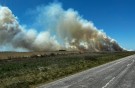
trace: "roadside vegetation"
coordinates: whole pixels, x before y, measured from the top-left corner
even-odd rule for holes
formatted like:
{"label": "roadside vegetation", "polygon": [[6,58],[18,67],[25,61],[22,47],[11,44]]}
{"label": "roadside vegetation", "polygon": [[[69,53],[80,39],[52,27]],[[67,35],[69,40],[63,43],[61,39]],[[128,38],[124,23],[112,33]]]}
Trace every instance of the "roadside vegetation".
{"label": "roadside vegetation", "polygon": [[14,59],[10,58],[9,60],[1,60],[0,63],[0,88],[29,88],[34,87],[42,83],[47,83],[63,77],[79,72],[90,68],[104,64],[121,58],[124,57],[135,54],[135,52],[104,52],[92,53],[88,52],[86,53],[61,55],[56,55],[52,53],[51,56],[36,56],[28,57],[25,59],[20,58]]}

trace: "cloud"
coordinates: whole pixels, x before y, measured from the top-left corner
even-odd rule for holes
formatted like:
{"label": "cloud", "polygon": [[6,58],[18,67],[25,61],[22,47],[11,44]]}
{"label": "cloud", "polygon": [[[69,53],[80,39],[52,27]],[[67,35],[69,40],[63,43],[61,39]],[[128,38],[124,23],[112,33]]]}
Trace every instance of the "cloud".
{"label": "cloud", "polygon": [[[8,7],[0,7],[0,46],[4,46],[5,44],[13,48],[11,49],[13,50],[20,49],[24,50],[33,51],[53,51],[61,49],[74,50],[80,50],[99,51],[119,51],[123,50],[118,44],[115,40],[109,37],[102,31],[96,28],[92,22],[85,19],[80,16],[78,12],[72,9],[65,10],[63,9],[61,4],[59,3],[53,3],[46,6],[40,6],[35,10],[34,10],[36,14],[35,21],[33,24],[38,25],[39,28],[41,28],[41,29],[37,29],[33,28],[27,29],[28,28],[21,25],[20,25],[17,18]],[[38,30],[43,30],[39,32]]]}

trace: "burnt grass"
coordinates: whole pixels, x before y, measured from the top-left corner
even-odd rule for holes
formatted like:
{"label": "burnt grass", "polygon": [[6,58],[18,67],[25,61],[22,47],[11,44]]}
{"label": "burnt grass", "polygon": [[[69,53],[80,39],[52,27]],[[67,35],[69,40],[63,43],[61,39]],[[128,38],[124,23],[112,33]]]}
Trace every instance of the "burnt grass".
{"label": "burnt grass", "polygon": [[30,88],[43,83],[47,83],[63,77],[79,72],[87,69],[101,65],[121,58],[124,57],[135,54],[135,52],[101,52],[95,53],[87,52],[85,53],[81,53],[65,54],[57,55],[54,53],[52,53],[48,56],[43,55],[39,56],[35,55],[36,56],[27,57],[23,58],[25,57],[10,58],[6,60],[0,60],[0,88]]}

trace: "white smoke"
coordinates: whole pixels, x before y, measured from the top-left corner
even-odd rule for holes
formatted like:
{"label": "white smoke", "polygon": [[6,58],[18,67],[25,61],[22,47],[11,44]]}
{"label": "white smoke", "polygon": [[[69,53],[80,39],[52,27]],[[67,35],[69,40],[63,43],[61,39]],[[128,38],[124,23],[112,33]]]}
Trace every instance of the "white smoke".
{"label": "white smoke", "polygon": [[[74,50],[81,50],[100,51],[121,51],[122,49],[114,40],[109,37],[102,31],[96,28],[93,23],[84,19],[79,15],[77,11],[75,11],[72,9],[64,10],[61,5],[62,4],[56,3],[54,3],[47,6],[43,6],[37,7],[36,13],[38,13],[36,18],[36,22],[32,23],[41,26],[38,28],[42,28],[43,31],[38,31],[34,28],[28,29],[25,27],[19,24],[17,17],[13,15],[11,10],[7,7],[0,7],[0,44],[1,48],[4,47],[3,49],[11,50],[15,50],[42,51],[52,51],[61,49]],[[8,46],[10,49],[4,48]]]}
{"label": "white smoke", "polygon": [[[37,51],[46,51],[46,50],[50,51],[54,50],[59,49],[60,46],[55,39],[55,37],[50,35],[49,32],[45,31],[40,33],[36,33],[38,32],[34,29],[27,29],[19,24],[17,20],[17,17],[14,16],[11,11],[8,7],[0,7],[0,45],[2,50],[2,47],[5,51],[5,49],[10,50],[15,50],[15,51],[19,49],[20,51],[20,49],[24,50]],[[6,46],[7,48],[4,47]]]}

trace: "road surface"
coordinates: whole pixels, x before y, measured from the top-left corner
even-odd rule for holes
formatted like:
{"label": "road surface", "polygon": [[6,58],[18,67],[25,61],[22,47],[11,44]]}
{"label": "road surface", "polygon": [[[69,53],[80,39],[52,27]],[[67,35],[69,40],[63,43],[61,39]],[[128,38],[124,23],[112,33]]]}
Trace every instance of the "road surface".
{"label": "road surface", "polygon": [[109,63],[93,68],[70,76],[56,81],[51,83],[40,86],[37,88],[135,88],[135,55],[131,55],[133,56],[126,57]]}

